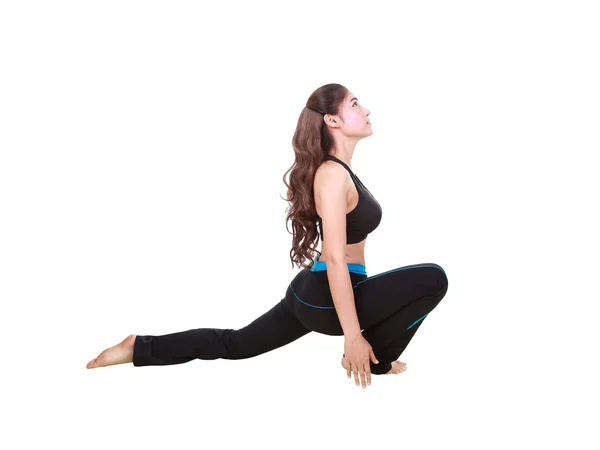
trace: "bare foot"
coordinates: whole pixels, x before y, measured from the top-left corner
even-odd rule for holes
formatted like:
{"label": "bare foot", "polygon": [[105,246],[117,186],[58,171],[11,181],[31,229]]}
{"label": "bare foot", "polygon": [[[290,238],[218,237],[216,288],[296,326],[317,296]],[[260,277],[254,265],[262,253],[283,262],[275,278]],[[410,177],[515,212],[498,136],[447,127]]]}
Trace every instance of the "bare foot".
{"label": "bare foot", "polygon": [[86,366],[88,369],[112,365],[114,365],[132,362],[133,356],[133,349],[136,335],[131,334],[120,343],[103,351],[95,358],[90,361]]}
{"label": "bare foot", "polygon": [[[390,363],[392,364],[392,368],[385,374],[397,374],[401,373],[405,371],[407,367],[406,363],[397,360]],[[342,361],[342,365],[344,369],[348,370],[348,365],[345,356],[343,356]]]}

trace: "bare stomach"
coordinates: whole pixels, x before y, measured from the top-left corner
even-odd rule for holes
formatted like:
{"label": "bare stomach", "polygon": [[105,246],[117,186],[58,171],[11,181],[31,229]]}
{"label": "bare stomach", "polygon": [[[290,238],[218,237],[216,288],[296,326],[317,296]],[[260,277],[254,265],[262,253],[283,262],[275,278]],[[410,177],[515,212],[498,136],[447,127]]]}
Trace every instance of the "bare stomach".
{"label": "bare stomach", "polygon": [[[362,241],[354,244],[347,244],[345,251],[345,263],[352,263],[365,265],[364,251],[366,242],[366,238]],[[318,261],[322,261],[327,264],[330,259],[330,256],[325,242],[321,240],[321,255]]]}

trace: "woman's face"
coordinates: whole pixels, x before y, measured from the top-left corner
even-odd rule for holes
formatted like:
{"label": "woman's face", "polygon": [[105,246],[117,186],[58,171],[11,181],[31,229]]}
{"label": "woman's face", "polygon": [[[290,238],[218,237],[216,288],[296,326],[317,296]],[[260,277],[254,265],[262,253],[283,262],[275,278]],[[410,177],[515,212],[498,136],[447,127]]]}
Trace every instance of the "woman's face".
{"label": "woman's face", "polygon": [[360,138],[369,136],[373,133],[371,126],[369,117],[370,111],[365,107],[361,105],[355,95],[349,91],[343,103],[340,108],[340,115],[342,120],[339,124],[341,131],[346,135],[350,137],[356,137]]}

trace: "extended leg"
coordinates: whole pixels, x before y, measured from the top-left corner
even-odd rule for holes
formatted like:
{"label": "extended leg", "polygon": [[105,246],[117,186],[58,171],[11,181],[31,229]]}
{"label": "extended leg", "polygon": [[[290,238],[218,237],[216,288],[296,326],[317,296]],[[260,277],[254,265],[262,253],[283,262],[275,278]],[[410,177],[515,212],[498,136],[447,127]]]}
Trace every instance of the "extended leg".
{"label": "extended leg", "polygon": [[231,329],[201,328],[159,336],[143,335],[138,335],[135,341],[133,359],[133,366],[166,365],[184,363],[194,359],[210,360],[215,359],[240,359],[253,357],[288,344],[311,331],[302,326],[281,301],[271,309],[248,325],[238,330]]}

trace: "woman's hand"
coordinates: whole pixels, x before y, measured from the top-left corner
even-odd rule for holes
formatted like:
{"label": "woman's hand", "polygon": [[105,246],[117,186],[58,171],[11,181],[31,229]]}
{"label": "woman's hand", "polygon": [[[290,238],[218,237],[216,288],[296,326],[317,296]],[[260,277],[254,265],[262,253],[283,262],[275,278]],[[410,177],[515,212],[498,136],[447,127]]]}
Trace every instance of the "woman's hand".
{"label": "woman's hand", "polygon": [[366,389],[366,384],[371,385],[370,360],[377,364],[378,362],[371,346],[365,338],[360,333],[354,336],[345,336],[344,352],[346,360],[348,364],[347,369],[347,375],[349,379],[351,376],[351,372],[353,372],[357,387],[359,384],[359,373],[361,378],[362,387]]}

